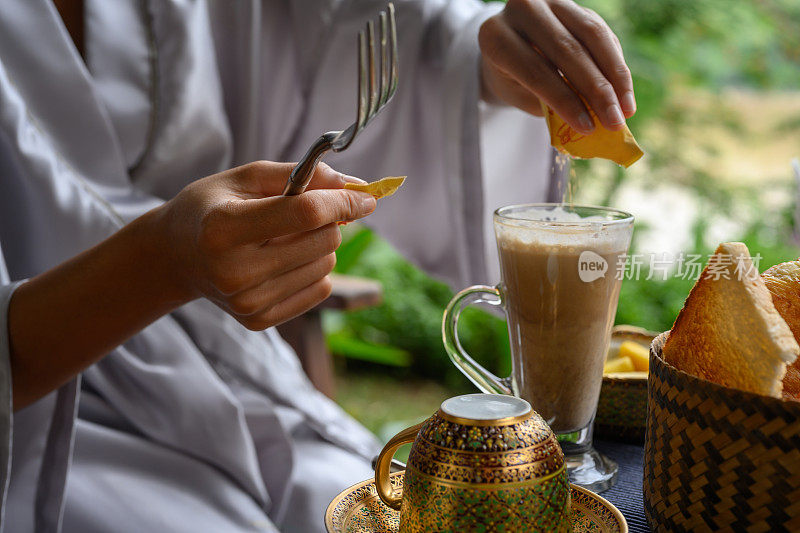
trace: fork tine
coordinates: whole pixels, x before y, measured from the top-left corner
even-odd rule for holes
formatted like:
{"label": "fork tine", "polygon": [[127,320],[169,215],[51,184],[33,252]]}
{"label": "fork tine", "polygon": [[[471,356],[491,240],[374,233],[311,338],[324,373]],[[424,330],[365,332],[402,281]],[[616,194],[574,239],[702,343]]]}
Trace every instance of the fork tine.
{"label": "fork tine", "polygon": [[374,23],[370,19],[367,23],[366,29],[368,54],[369,92],[368,121],[371,116],[378,111],[379,103],[379,97],[376,67],[376,55]]}
{"label": "fork tine", "polygon": [[[398,61],[397,34],[394,5],[390,2],[387,7],[387,12],[380,12],[380,58],[376,57],[375,33],[374,22],[368,22],[366,30],[358,33],[358,82],[357,119],[343,131],[330,131],[320,136],[311,146],[298,164],[293,169],[282,194],[287,196],[300,194],[304,191],[317,164],[323,155],[330,150],[337,152],[347,149],[356,136],[393,96],[398,84]],[[376,64],[380,60],[380,76],[376,71]]]}
{"label": "fork tine", "polygon": [[355,121],[345,130],[339,132],[335,139],[339,146],[333,149],[337,151],[346,149],[352,142],[356,136],[366,125],[370,117],[370,92],[371,90],[369,77],[371,66],[368,66],[368,50],[365,32],[361,31],[358,35],[358,84],[357,117]]}
{"label": "fork tine", "polygon": [[399,61],[398,56],[397,33],[394,4],[390,2],[388,5],[389,16],[390,36],[391,60],[391,80],[389,86],[389,95],[386,102],[392,97],[397,87],[399,75]]}
{"label": "fork tine", "polygon": [[358,102],[356,126],[353,132],[353,137],[367,122],[369,111],[368,97],[369,87],[367,60],[367,48],[364,31],[358,34],[358,44],[359,48],[358,59],[359,66],[358,79]]}
{"label": "fork tine", "polygon": [[388,38],[388,24],[386,11],[380,12],[380,65],[381,69],[380,84],[380,106],[384,105],[388,99],[390,70],[389,69],[389,57],[387,44]]}
{"label": "fork tine", "polygon": [[355,137],[378,113],[381,109],[392,97],[396,89],[398,81],[398,66],[397,35],[393,3],[388,3],[388,17],[386,12],[381,12],[380,17],[381,28],[380,77],[376,70],[377,60],[375,46],[374,23],[369,21],[365,29],[358,33],[358,63],[359,67],[358,78],[358,101],[357,120],[349,127],[343,131],[336,150],[344,150],[350,145]]}

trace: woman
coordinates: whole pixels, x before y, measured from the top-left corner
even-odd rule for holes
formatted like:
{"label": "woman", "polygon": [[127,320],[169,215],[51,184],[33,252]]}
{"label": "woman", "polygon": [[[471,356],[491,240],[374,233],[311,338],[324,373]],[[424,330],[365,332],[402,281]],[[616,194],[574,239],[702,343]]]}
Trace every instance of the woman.
{"label": "woman", "polygon": [[[337,491],[371,475],[368,460],[378,448],[374,438],[311,386],[290,349],[270,327],[314,305],[327,295],[338,221],[361,218],[376,209],[371,197],[341,189],[348,178],[323,165],[316,171],[312,190],[296,198],[277,197],[292,165],[255,160],[294,160],[321,131],[348,126],[353,116],[354,34],[383,6],[382,2],[141,0],[9,0],[0,11],[0,249],[0,327],[1,457],[4,531],[321,531],[323,509]],[[456,283],[486,278],[485,219],[496,204],[545,198],[548,190],[549,155],[542,123],[508,110],[480,111],[479,96],[539,114],[539,97],[580,130],[587,131],[586,106],[558,75],[563,72],[608,127],[619,127],[634,110],[632,87],[617,40],[599,17],[568,1],[520,0],[489,8],[475,1],[396,1],[400,44],[400,85],[393,101],[346,152],[326,160],[362,177],[402,173],[410,176],[403,192],[381,206],[370,222],[423,267]],[[479,119],[503,128],[500,166],[480,157]]]}

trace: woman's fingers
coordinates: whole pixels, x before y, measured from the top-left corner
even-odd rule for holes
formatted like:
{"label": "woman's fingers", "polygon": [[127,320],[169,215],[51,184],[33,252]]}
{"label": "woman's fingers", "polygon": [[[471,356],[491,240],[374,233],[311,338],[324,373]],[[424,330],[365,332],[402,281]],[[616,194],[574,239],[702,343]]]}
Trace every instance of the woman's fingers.
{"label": "woman's fingers", "polygon": [[307,191],[297,196],[277,197],[248,201],[246,218],[249,223],[241,228],[243,236],[250,242],[257,242],[285,235],[312,230],[335,222],[355,220],[366,216],[373,212],[376,206],[376,200],[372,195],[358,191],[342,189],[321,189]]}
{"label": "woman's fingers", "polygon": [[236,317],[246,328],[253,330],[262,330],[282,323],[312,308],[324,300],[330,295],[332,287],[330,276],[326,276],[295,292],[290,296],[273,306],[258,313],[244,317]]}
{"label": "woman's fingers", "polygon": [[495,97],[530,112],[532,101],[513,84],[518,84],[550,106],[575,129],[583,133],[590,133],[594,128],[589,115],[585,113],[587,104],[598,117],[603,126],[609,129],[620,129],[636,109],[630,72],[626,66],[618,38],[597,14],[568,0],[509,0],[503,12],[488,19],[481,27],[479,38],[485,66],[482,70],[483,85]]}
{"label": "woman's fingers", "polygon": [[515,0],[508,3],[506,17],[509,24],[554,64],[559,71],[563,73],[578,93],[583,96],[605,127],[611,129],[618,129],[623,126],[625,120],[613,86],[600,70],[583,44],[572,34],[549,8],[543,6],[542,0]]}
{"label": "woman's fingers", "polygon": [[581,42],[605,77],[612,85],[626,118],[632,116],[636,110],[631,73],[625,62],[621,46],[617,37],[603,19],[593,11],[570,2],[564,2],[553,5],[554,13],[569,31]]}
{"label": "woman's fingers", "polygon": [[272,263],[269,273],[272,277],[277,276],[328,255],[333,253],[341,243],[341,233],[337,224],[333,223],[317,229],[305,232],[288,235],[271,240],[254,253],[254,259]]}
{"label": "woman's fingers", "polygon": [[332,223],[354,220],[364,217],[373,212],[376,206],[376,199],[371,195],[358,191],[342,189],[322,189],[308,191],[296,196],[279,196],[239,201],[230,201],[216,206],[203,218],[200,239],[201,246],[211,251],[220,253],[234,246],[253,244],[262,244],[277,237],[310,231]]}
{"label": "woman's fingers", "polygon": [[[230,170],[229,175],[236,190],[244,199],[262,198],[281,195],[296,163],[282,163],[267,161],[255,161]],[[363,182],[363,180],[342,174],[321,161],[316,166],[308,186],[308,190],[319,189],[341,189],[347,181]]]}
{"label": "woman's fingers", "polygon": [[341,235],[337,224],[329,224],[321,228],[276,238],[263,245],[250,244],[218,252],[207,253],[205,269],[210,286],[216,298],[229,298],[275,279],[283,274],[320,259],[335,252],[341,242]]}
{"label": "woman's fingers", "polygon": [[[246,180],[258,172],[289,168],[286,164],[260,162],[245,170],[241,168],[195,182],[170,201],[167,218],[175,247],[174,254],[182,272],[196,291],[218,301],[250,289],[270,279],[334,252],[341,242],[339,230],[335,223],[361,218],[375,210],[376,200],[372,195],[352,190],[326,188],[307,191],[300,195],[245,198],[231,185],[247,186]],[[350,178],[340,175],[325,165],[320,167],[318,186],[341,185]]]}
{"label": "woman's fingers", "polygon": [[499,100],[500,101],[518,108],[530,114],[538,116],[543,116],[543,111],[539,98],[536,94],[529,90],[515,79],[492,65],[484,59],[481,63],[482,77],[482,82],[487,86],[482,90],[489,101]]}
{"label": "woman's fingers", "polygon": [[333,269],[336,263],[336,255],[331,253],[274,278],[269,279],[257,286],[232,296],[226,300],[225,305],[230,312],[238,317],[245,317],[263,313],[298,292],[328,275]]}
{"label": "woman's fingers", "polygon": [[322,189],[342,189],[347,182],[363,184],[365,181],[356,177],[347,175],[337,171],[321,161],[317,166],[314,174],[309,183],[307,190]]}
{"label": "woman's fingers", "polygon": [[205,296],[253,329],[261,329],[288,319],[316,304],[330,292],[330,282],[325,278],[335,265],[334,253],[342,240],[336,222],[358,219],[371,213],[377,207],[373,195],[342,188],[347,181],[361,181],[341,174],[326,165],[318,165],[312,189],[296,196],[268,196],[281,190],[294,164],[260,161],[198,180],[189,185],[159,210],[165,253],[169,254],[176,274],[192,297]]}
{"label": "woman's fingers", "polygon": [[[205,211],[200,221],[198,241],[201,247],[213,251],[221,251],[243,244],[260,244],[272,238],[316,229],[331,223],[355,220],[371,213],[376,207],[376,199],[367,193],[342,189],[347,182],[364,183],[357,178],[343,175],[323,163],[318,164],[309,190],[297,196],[279,196],[294,164],[257,161],[199,181],[186,188],[194,191],[192,200]],[[201,205],[212,200],[211,205]]]}
{"label": "woman's fingers", "polygon": [[527,89],[539,96],[562,117],[580,132],[589,133],[594,129],[593,122],[580,98],[572,91],[549,60],[539,53],[514,30],[503,17],[493,17],[485,22],[481,27],[479,38],[484,58],[509,77],[516,80]]}
{"label": "woman's fingers", "polygon": [[230,186],[237,195],[243,199],[255,199],[279,195],[281,194],[296,163],[287,162],[253,161],[253,162],[237,167],[223,173],[228,179]]}

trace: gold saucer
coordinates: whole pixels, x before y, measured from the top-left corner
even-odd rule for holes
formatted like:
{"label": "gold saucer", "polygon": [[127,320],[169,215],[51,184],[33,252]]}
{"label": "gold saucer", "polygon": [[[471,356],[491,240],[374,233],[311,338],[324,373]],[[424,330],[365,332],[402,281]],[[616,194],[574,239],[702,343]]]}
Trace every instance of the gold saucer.
{"label": "gold saucer", "polygon": [[[329,533],[397,533],[399,526],[399,512],[386,506],[377,495],[374,480],[368,480],[352,486],[336,496],[327,508],[325,519],[326,526]],[[627,533],[628,529],[626,520],[617,508],[605,499],[590,491],[571,484],[572,525],[574,533]],[[404,472],[398,472],[390,475],[393,490],[398,490],[402,488]]]}

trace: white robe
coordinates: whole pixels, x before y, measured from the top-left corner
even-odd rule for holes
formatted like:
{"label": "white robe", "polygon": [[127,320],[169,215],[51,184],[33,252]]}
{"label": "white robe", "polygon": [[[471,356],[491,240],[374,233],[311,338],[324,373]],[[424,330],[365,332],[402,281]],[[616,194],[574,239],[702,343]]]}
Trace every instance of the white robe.
{"label": "white robe", "polygon": [[[123,224],[170,197],[194,179],[256,159],[296,160],[319,133],[348,126],[355,113],[355,34],[385,3],[381,0],[86,0],[86,63],[81,59],[50,0],[0,0],[0,513],[0,530],[7,532],[273,531],[322,531],[324,507],[338,491],[371,475],[368,460],[379,448],[375,438],[309,384],[292,350],[273,330],[251,333],[208,301],[196,301],[156,321],[71,382],[28,407],[12,414],[6,311],[12,292],[20,282],[56,265],[117,231]],[[481,109],[479,102],[477,30],[481,21],[499,8],[471,0],[395,0],[400,44],[400,83],[394,100],[345,153],[325,157],[335,168],[362,177],[408,174],[402,193],[381,204],[368,221],[416,263],[455,285],[491,281],[494,249],[488,222],[491,210],[504,203],[544,200],[549,190],[550,153],[541,121],[507,109]],[[493,146],[497,159],[481,158],[481,116]]]}

